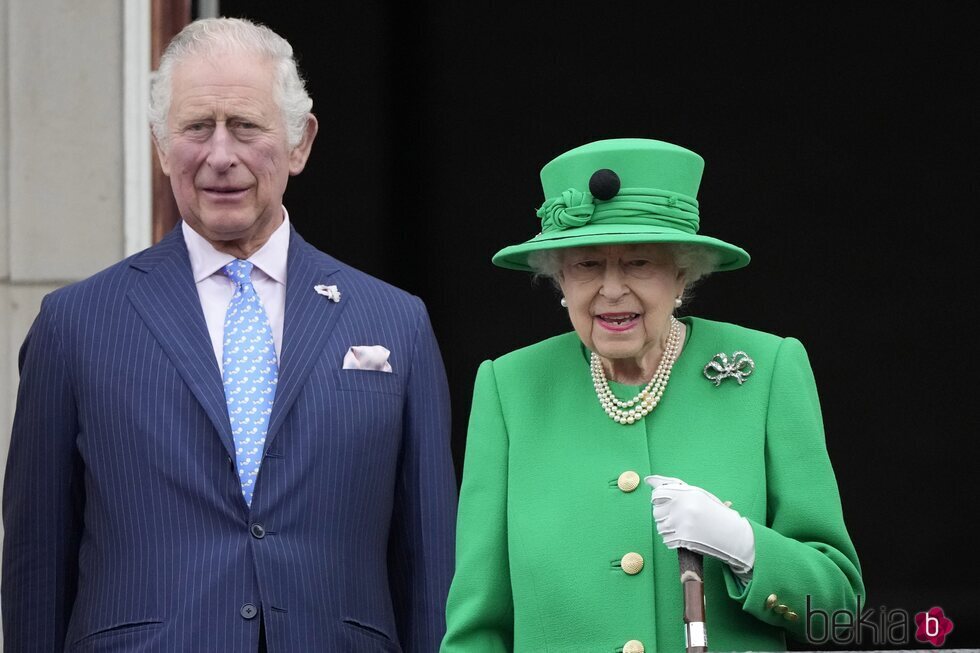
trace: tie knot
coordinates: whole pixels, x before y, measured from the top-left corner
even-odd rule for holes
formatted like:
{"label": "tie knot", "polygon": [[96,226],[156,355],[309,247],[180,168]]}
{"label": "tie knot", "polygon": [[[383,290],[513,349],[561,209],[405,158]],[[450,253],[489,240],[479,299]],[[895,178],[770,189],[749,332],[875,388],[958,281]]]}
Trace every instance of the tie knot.
{"label": "tie knot", "polygon": [[251,273],[255,265],[247,260],[235,259],[224,266],[223,269],[224,274],[237,285],[242,286],[249,284],[251,281]]}

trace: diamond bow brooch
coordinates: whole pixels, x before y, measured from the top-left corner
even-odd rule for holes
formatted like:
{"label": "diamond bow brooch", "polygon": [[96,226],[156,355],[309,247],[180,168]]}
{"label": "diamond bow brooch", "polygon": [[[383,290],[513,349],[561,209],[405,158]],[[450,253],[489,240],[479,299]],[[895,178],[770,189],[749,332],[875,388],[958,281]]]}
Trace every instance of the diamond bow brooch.
{"label": "diamond bow brooch", "polygon": [[704,375],[718,387],[725,378],[734,378],[738,381],[739,385],[743,384],[747,377],[753,372],[755,365],[754,361],[743,351],[735,351],[730,362],[726,353],[717,353],[704,368]]}

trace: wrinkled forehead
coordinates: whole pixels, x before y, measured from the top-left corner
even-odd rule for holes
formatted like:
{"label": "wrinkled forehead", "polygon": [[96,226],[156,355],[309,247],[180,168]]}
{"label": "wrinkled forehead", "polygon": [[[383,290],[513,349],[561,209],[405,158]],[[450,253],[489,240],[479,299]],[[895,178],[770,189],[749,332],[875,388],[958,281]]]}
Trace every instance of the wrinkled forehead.
{"label": "wrinkled forehead", "polygon": [[267,59],[251,55],[243,59],[234,55],[226,58],[202,57],[181,62],[173,69],[172,86],[172,96],[168,114],[170,119],[203,115],[237,115],[254,118],[265,116],[271,117],[278,114],[278,105],[276,101],[274,70],[272,63]]}
{"label": "wrinkled forehead", "polygon": [[249,52],[233,50],[209,53],[193,54],[175,63],[172,74],[173,92],[177,93],[202,87],[217,87],[238,88],[272,96],[275,90],[275,70],[274,63],[270,58]]}

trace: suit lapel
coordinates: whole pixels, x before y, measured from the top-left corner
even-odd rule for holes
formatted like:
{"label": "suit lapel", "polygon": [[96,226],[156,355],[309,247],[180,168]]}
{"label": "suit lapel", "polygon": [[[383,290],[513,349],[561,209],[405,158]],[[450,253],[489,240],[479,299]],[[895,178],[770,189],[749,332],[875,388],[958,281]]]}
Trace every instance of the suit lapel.
{"label": "suit lapel", "polygon": [[291,230],[287,267],[286,296],[283,339],[278,384],[265,445],[267,451],[278,433],[288,413],[322,351],[338,319],[351,300],[347,297],[336,303],[315,292],[314,285],[329,283],[328,279],[340,269],[335,260],[318,251],[303,240],[295,230]]}
{"label": "suit lapel", "polygon": [[235,453],[222,381],[194,281],[182,232],[179,223],[159,244],[133,260],[131,266],[146,273],[127,294],[130,300],[212,422],[230,456],[235,460]]}

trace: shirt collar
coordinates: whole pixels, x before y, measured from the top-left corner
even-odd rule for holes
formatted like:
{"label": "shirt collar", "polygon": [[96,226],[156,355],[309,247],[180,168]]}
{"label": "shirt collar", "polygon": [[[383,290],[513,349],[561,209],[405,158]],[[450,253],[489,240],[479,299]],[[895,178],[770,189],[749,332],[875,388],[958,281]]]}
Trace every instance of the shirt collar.
{"label": "shirt collar", "polygon": [[[283,222],[273,233],[263,246],[247,259],[269,277],[284,286],[286,282],[287,260],[290,230],[288,213],[283,206]],[[187,248],[195,283],[199,283],[203,280],[217,273],[234,258],[228,254],[221,252],[186,223],[182,221],[182,231]]]}

